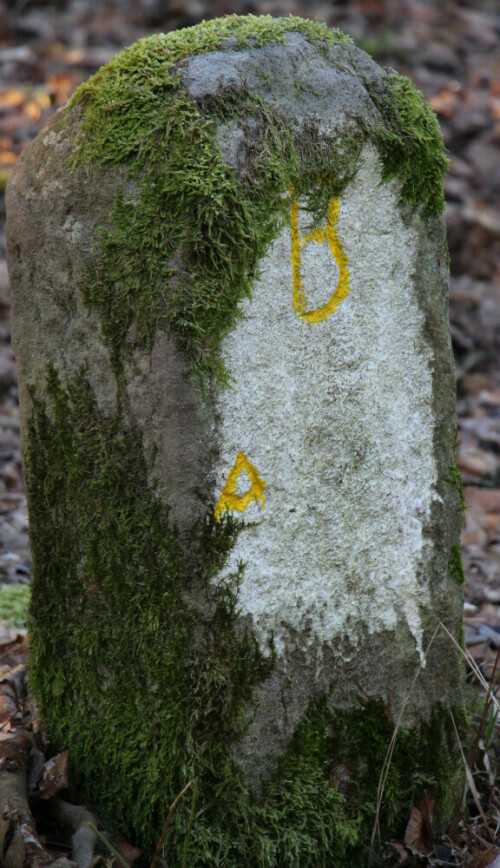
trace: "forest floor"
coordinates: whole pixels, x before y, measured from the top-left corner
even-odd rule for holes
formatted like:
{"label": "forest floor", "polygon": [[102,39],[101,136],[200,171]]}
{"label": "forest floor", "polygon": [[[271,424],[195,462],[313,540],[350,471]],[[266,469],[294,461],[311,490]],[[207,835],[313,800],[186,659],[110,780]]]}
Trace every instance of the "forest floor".
{"label": "forest floor", "polygon": [[[10,342],[10,292],[5,256],[5,217],[3,190],[20,152],[57,108],[63,105],[75,87],[124,46],[147,34],[194,24],[203,19],[231,13],[296,14],[317,18],[345,31],[379,62],[410,76],[432,104],[438,116],[451,164],[445,187],[447,201],[446,218],[451,256],[450,317],[456,364],[459,433],[457,461],[463,476],[466,509],[461,549],[466,573],[465,598],[465,637],[471,658],[496,692],[500,634],[500,209],[500,15],[497,0],[441,0],[340,0],[333,2],[294,0],[216,0],[210,3],[203,0],[71,0],[67,2],[9,0],[0,7],[0,614],[0,644],[7,652],[24,618],[31,569],[27,514],[20,457],[16,370]],[[498,759],[492,727],[488,744],[483,731],[478,734],[475,761],[479,789],[487,782],[476,801],[471,795],[472,815],[479,814],[478,800],[487,817],[458,824],[453,841],[420,843],[420,856],[400,844],[385,851],[385,865],[466,865],[470,868],[500,867],[500,797],[494,770]]]}

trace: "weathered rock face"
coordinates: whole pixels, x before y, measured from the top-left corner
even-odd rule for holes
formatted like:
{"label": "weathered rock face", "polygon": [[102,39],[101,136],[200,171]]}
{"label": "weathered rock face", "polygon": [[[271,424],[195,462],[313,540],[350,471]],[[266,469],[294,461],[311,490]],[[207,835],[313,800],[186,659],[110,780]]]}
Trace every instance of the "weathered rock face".
{"label": "weathered rock face", "polygon": [[433,114],[407,81],[381,69],[340,35],[312,22],[238,16],[139,42],[90,80],[27,148],[8,187],[10,266],[15,298],[14,321],[35,568],[32,609],[32,678],[53,740],[71,748],[76,776],[116,823],[125,820],[148,847],[159,834],[166,807],[189,779],[198,776],[198,800],[189,842],[189,805],[179,808],[168,846],[174,861],[189,847],[191,865],[342,865],[364,840],[393,721],[402,715],[384,818],[403,817],[420,784],[437,794],[445,814],[454,761],[449,705],[460,711],[459,662],[440,622],[457,635],[461,619],[460,502],[455,465],[454,379],[447,321],[447,259],[441,209],[444,160]]}

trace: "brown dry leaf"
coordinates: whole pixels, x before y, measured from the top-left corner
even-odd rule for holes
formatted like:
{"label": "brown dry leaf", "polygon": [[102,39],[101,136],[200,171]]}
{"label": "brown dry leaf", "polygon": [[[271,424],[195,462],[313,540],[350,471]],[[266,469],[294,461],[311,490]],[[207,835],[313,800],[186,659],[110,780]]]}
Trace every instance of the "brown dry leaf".
{"label": "brown dry leaf", "polygon": [[483,488],[472,486],[464,486],[464,494],[466,501],[468,507],[475,506],[487,512],[495,512],[500,511],[500,490]]}
{"label": "brown dry leaf", "polygon": [[480,851],[474,849],[473,854],[474,859],[471,868],[500,868],[499,856],[500,852],[499,848],[494,845],[490,845],[486,850]]}
{"label": "brown dry leaf", "polygon": [[34,122],[36,122],[40,119],[42,112],[41,108],[35,100],[29,100],[24,104],[23,109],[24,113]]}
{"label": "brown dry leaf", "polygon": [[20,90],[16,88],[8,88],[0,91],[0,110],[10,108],[20,107],[23,104],[25,97],[24,93]]}
{"label": "brown dry leaf", "polygon": [[500,388],[485,392],[480,394],[481,399],[484,404],[494,406],[500,406]]}
{"label": "brown dry leaf", "polygon": [[0,151],[0,163],[7,165],[14,165],[17,161],[18,155],[11,151]]}
{"label": "brown dry leaf", "polygon": [[9,635],[7,642],[0,642],[0,647],[1,653],[0,660],[0,664],[12,668],[17,667],[18,664],[24,663],[28,647],[28,642],[26,637],[18,633],[13,640]]}
{"label": "brown dry leaf", "polygon": [[69,784],[68,775],[68,760],[69,752],[66,750],[48,760],[43,766],[39,780],[36,795],[45,800],[51,798],[56,795],[63,789],[67,788]]}
{"label": "brown dry leaf", "polygon": [[429,101],[438,115],[448,118],[452,116],[456,108],[458,97],[457,91],[452,91],[448,89],[445,89],[440,92],[429,99]]}
{"label": "brown dry leaf", "polygon": [[49,92],[52,96],[57,106],[63,106],[80,80],[80,76],[70,71],[65,72],[57,73],[49,77],[47,81],[47,87]]}
{"label": "brown dry leaf", "polygon": [[475,446],[464,444],[460,446],[457,458],[457,464],[461,470],[483,478],[494,475],[497,469],[498,463],[495,457],[487,453]]}
{"label": "brown dry leaf", "polygon": [[127,864],[132,868],[134,862],[142,855],[143,851],[129,843],[126,839],[118,835],[106,835],[106,836],[110,843],[118,852]]}
{"label": "brown dry leaf", "polygon": [[434,809],[434,800],[430,797],[426,795],[419,805],[412,807],[410,816],[404,837],[404,843],[414,851],[423,856],[428,856],[432,854],[433,849],[432,821]]}

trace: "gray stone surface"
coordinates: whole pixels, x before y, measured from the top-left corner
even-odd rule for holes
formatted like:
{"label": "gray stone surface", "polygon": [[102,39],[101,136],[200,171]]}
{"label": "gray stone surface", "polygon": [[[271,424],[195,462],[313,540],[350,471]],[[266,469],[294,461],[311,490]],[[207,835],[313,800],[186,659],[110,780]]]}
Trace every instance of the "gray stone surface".
{"label": "gray stone surface", "polygon": [[295,124],[313,118],[317,119],[324,131],[342,133],[356,117],[362,117],[369,126],[381,117],[367,91],[366,83],[382,88],[385,72],[363,52],[351,45],[336,45],[324,53],[311,43],[301,33],[288,33],[283,44],[271,42],[259,48],[239,51],[228,49],[195,56],[189,60],[183,78],[192,97],[200,101],[229,88],[258,94],[279,108],[280,112]]}
{"label": "gray stone surface", "polygon": [[109,225],[111,210],[118,191],[123,185],[123,174],[99,170],[90,178],[83,168],[69,173],[67,163],[72,153],[78,129],[79,110],[75,109],[64,122],[61,113],[54,115],[31,146],[25,150],[20,167],[9,184],[8,197],[10,252],[9,267],[13,289],[13,344],[18,370],[20,395],[21,439],[24,449],[32,405],[31,394],[43,396],[47,367],[51,360],[65,378],[77,373],[82,364],[88,362],[90,380],[101,409],[110,415],[116,410],[116,385],[107,350],[101,338],[98,317],[88,309],[76,288],[83,282],[91,257],[97,227]]}

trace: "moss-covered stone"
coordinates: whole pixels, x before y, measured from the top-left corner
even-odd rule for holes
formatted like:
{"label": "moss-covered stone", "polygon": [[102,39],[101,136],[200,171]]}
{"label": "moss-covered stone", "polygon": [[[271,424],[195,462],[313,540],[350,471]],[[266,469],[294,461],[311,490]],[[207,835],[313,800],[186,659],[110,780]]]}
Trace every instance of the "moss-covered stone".
{"label": "moss-covered stone", "polygon": [[384,181],[396,177],[401,181],[400,194],[402,202],[411,204],[424,203],[424,212],[428,215],[444,211],[445,203],[442,180],[449,167],[449,160],[444,156],[441,133],[437,119],[429,103],[425,101],[410,79],[390,71],[387,84],[387,96],[380,106],[385,123],[378,131],[378,143],[384,167],[383,173]]}
{"label": "moss-covered stone", "polygon": [[230,516],[217,523],[212,514],[207,516],[200,556],[188,571],[166,508],[149,492],[140,438],[117,418],[107,419],[101,415],[83,374],[64,391],[53,368],[49,373],[50,416],[44,406],[36,405],[27,457],[27,473],[34,566],[30,673],[35,694],[40,698],[44,718],[55,744],[69,743],[76,780],[85,780],[87,790],[118,820],[123,817],[151,845],[168,803],[192,774],[217,770],[227,751],[226,744],[244,725],[242,714],[256,684],[270,668],[272,658],[264,661],[252,637],[236,620],[237,574],[227,587],[211,592],[208,579],[222,564],[239,526]]}
{"label": "moss-covered stone", "polygon": [[[70,746],[73,779],[106,817],[151,853],[170,805],[189,780],[197,781],[175,812],[166,843],[166,857],[173,866],[340,867],[364,862],[387,748],[418,661],[414,635],[396,604],[395,626],[382,634],[348,620],[329,648],[305,631],[280,659],[273,636],[265,644],[241,609],[239,590],[248,566],[240,562],[229,577],[224,571],[246,525],[226,514],[215,520],[214,467],[220,451],[220,388],[231,376],[222,363],[221,344],[239,322],[242,300],[251,296],[264,255],[289,223],[290,193],[307,206],[312,230],[326,222],[329,204],[356,176],[365,144],[374,165],[381,156],[383,181],[393,180],[409,231],[422,234],[425,266],[420,293],[429,305],[425,336],[441,346],[432,374],[443,394],[435,399],[443,421],[435,446],[438,486],[434,514],[421,532],[432,545],[443,526],[451,448],[447,438],[452,416],[441,279],[435,260],[442,241],[429,242],[422,229],[442,207],[442,175],[446,167],[435,117],[408,81],[378,69],[337,32],[311,21],[233,16],[176,33],[151,37],[126,50],[83,86],[22,159],[10,191],[17,213],[10,254],[19,287],[15,313],[28,335],[18,338],[26,469],[34,562],[30,677],[55,749]],[[387,779],[380,820],[382,835],[397,834],[425,788],[447,816],[459,767],[448,708],[441,704],[440,660],[449,653],[450,705],[460,705],[456,658],[437,637],[400,730]],[[259,88],[232,83],[193,96],[189,86],[190,61],[204,54],[267,50],[297,36],[353,87],[352,110],[345,125],[324,130],[316,109],[298,123],[293,111],[321,93],[297,76],[288,114],[271,92],[275,84],[254,58]],[[423,593],[411,616],[418,622],[422,610],[420,657],[439,617],[455,628],[457,606],[455,549],[457,522],[452,514],[428,574],[416,576],[422,587],[432,584],[432,607]],[[182,528],[174,515],[185,488],[162,477],[154,461],[177,453],[201,478],[186,482],[189,519]],[[257,788],[236,750],[248,735],[258,710],[269,730],[252,750],[266,757]],[[58,266],[43,272],[33,291],[29,219],[36,237],[43,225],[48,259],[54,242]],[[356,443],[358,428],[344,434],[356,470],[371,442]],[[72,323],[67,345],[45,336],[60,320]],[[136,407],[151,381],[157,389],[143,418]],[[56,189],[59,210],[48,228],[44,212]],[[345,586],[354,594],[359,576],[345,561]],[[235,133],[242,143],[244,160],[231,151]],[[180,393],[189,393],[191,415],[187,422]],[[355,507],[371,515],[364,490]],[[187,371],[202,375],[204,398]]]}

